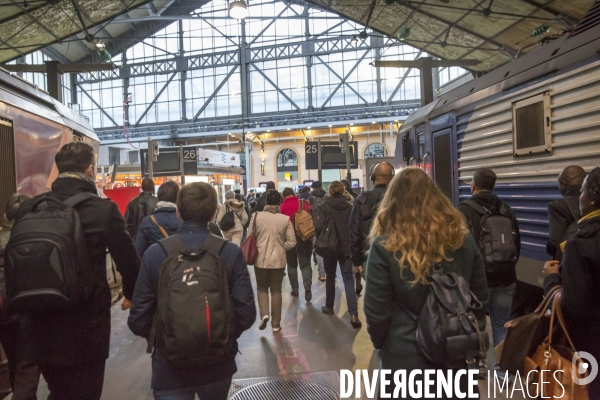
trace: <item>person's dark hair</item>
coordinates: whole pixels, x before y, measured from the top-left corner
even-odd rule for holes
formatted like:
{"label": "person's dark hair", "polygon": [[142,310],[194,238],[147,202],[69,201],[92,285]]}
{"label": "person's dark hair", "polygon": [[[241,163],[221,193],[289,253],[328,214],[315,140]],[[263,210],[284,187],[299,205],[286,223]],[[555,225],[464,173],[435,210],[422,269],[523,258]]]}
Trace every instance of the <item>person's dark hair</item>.
{"label": "person's dark hair", "polygon": [[29,196],[21,194],[13,194],[8,200],[5,207],[6,220],[11,221],[15,219],[17,215],[19,209],[22,203],[31,198]]}
{"label": "person's dark hair", "polygon": [[341,182],[344,186],[346,190],[350,189],[350,184],[348,180],[346,179],[342,179]]}
{"label": "person's dark hair", "polygon": [[177,207],[182,220],[187,221],[195,220],[204,223],[208,223],[215,215],[218,205],[217,194],[215,190],[210,184],[202,182],[195,182],[183,186],[179,192],[177,200]]}
{"label": "person's dark hair", "polygon": [[487,190],[492,191],[495,185],[496,179],[496,175],[491,169],[485,168],[481,168],[474,171],[473,180],[476,187],[481,190]]}
{"label": "person's dark hair", "polygon": [[241,190],[239,189],[235,189],[234,192],[236,194],[241,194]]}
{"label": "person's dark hair", "polygon": [[257,203],[256,201],[251,201],[250,204],[251,209],[254,209],[256,207]]}
{"label": "person's dark hair", "polygon": [[311,184],[311,188],[315,189],[319,189],[322,188],[322,183],[319,181],[315,181]]}
{"label": "person's dark hair", "polygon": [[235,200],[239,201],[243,201],[243,196],[241,194],[237,193],[235,195]]}
{"label": "person's dark hair", "polygon": [[343,195],[345,191],[344,185],[339,181],[334,181],[329,185],[328,192],[330,196],[339,195]]}
{"label": "person's dark hair", "polygon": [[282,196],[284,199],[289,196],[294,196],[295,194],[294,190],[291,188],[287,187],[286,189],[285,187],[282,193]]}
{"label": "person's dark hair", "polygon": [[261,197],[261,193],[257,192],[256,195],[256,199],[260,198]]}
{"label": "person's dark hair", "polygon": [[310,187],[308,186],[303,186],[301,190],[301,193],[309,193],[310,191]]}
{"label": "person's dark hair", "polygon": [[180,190],[179,186],[176,182],[172,181],[167,181],[160,186],[157,195],[158,200],[168,202],[175,203],[177,200],[178,194]]}
{"label": "person's dark hair", "polygon": [[95,157],[93,147],[87,143],[81,142],[72,142],[63,146],[55,156],[55,162],[59,173],[74,172],[85,173],[88,167],[95,164]]}
{"label": "person's dark hair", "polygon": [[281,201],[281,195],[276,189],[272,189],[267,191],[266,196],[267,205],[280,205]]}
{"label": "person's dark hair", "polygon": [[275,183],[273,181],[269,181],[268,183],[267,181],[266,188],[267,190],[272,189],[276,189]]}
{"label": "person's dark hair", "polygon": [[587,178],[587,188],[590,199],[596,206],[600,205],[600,167],[595,167],[589,174]]}
{"label": "person's dark hair", "polygon": [[144,178],[142,181],[142,189],[144,192],[149,191],[154,192],[155,188],[155,185],[153,180],[149,178]]}

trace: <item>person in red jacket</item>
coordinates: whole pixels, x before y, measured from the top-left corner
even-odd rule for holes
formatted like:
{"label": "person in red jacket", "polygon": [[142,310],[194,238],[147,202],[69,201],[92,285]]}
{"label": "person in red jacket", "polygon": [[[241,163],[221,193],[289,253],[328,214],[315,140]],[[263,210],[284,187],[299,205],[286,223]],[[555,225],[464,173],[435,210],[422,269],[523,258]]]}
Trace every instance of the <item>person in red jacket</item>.
{"label": "person in red jacket", "polygon": [[[290,282],[292,288],[291,295],[297,297],[299,296],[298,268],[298,260],[300,267],[305,293],[305,301],[310,302],[312,298],[312,294],[311,290],[312,284],[312,278],[311,257],[313,248],[312,239],[304,242],[297,237],[297,245],[286,252],[287,264],[287,270]],[[289,217],[292,224],[294,223],[294,216],[300,209],[301,202],[304,210],[310,212],[310,205],[308,201],[298,199],[292,188],[285,188],[282,193],[284,199],[280,207],[280,212]]]}

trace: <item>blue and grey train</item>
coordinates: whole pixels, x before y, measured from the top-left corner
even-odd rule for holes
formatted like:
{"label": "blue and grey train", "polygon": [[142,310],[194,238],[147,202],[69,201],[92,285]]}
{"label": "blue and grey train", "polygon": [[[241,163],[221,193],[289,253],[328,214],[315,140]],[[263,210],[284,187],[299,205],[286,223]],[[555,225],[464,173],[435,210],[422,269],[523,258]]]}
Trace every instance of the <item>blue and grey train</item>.
{"label": "blue and grey train", "polygon": [[543,263],[551,257],[545,252],[548,235],[548,202],[560,197],[556,178],[565,166],[576,164],[589,171],[600,163],[600,25],[581,24],[568,34],[530,52],[518,59],[442,95],[409,116],[399,130],[394,161],[395,167],[418,166],[426,170],[455,205],[470,197],[470,184],[474,170],[481,167],[493,168],[498,177],[494,192],[514,210],[519,222],[522,242],[521,256],[517,266],[518,286],[513,308],[513,315],[525,312],[538,303],[542,295]]}

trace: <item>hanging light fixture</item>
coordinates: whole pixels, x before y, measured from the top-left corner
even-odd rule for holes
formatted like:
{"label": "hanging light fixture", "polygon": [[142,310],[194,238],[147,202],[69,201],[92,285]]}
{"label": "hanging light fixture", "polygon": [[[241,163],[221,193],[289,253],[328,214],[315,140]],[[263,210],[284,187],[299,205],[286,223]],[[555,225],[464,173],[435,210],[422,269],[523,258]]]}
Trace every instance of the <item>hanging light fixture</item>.
{"label": "hanging light fixture", "polygon": [[248,15],[248,11],[247,6],[244,0],[238,0],[230,3],[230,7],[229,14],[231,18],[238,19],[243,19],[247,17]]}
{"label": "hanging light fixture", "polygon": [[409,26],[405,26],[396,34],[398,35],[396,35],[399,41],[403,41],[407,39],[411,34],[412,32],[412,28]]}
{"label": "hanging light fixture", "polygon": [[105,61],[110,61],[112,56],[111,55],[106,49],[104,44],[101,42],[97,42],[95,45],[97,50],[97,54],[99,58]]}
{"label": "hanging light fixture", "polygon": [[358,43],[358,39],[356,35],[353,35],[351,41],[354,44]]}

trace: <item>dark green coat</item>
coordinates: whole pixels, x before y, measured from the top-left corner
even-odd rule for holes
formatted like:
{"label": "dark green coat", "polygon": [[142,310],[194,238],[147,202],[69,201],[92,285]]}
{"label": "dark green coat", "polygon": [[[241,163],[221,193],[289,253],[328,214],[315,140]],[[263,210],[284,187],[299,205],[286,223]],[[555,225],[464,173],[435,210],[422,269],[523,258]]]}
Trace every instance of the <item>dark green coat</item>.
{"label": "dark green coat", "polygon": [[[364,301],[364,311],[366,316],[367,328],[375,348],[379,350],[382,368],[394,370],[431,369],[443,368],[443,366],[432,364],[423,357],[418,349],[415,335],[417,324],[400,308],[399,303],[414,313],[419,314],[428,293],[428,287],[419,283],[412,286],[411,282],[415,277],[409,269],[403,269],[401,278],[401,269],[392,252],[389,252],[379,244],[380,240],[376,239],[371,247],[366,264],[366,287]],[[488,294],[486,278],[482,257],[470,232],[466,237],[463,246],[452,255],[454,262],[444,261],[442,264],[445,272],[455,272],[465,278],[469,284],[471,290],[483,304],[482,311],[477,316],[481,332],[485,330],[486,314],[488,307]]]}

